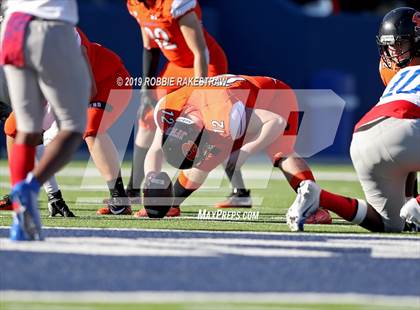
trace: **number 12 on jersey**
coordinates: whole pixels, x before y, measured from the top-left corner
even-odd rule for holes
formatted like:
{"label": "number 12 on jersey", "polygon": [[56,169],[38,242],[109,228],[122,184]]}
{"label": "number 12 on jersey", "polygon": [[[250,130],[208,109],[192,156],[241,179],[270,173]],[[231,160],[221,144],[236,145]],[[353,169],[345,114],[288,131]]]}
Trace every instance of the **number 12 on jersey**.
{"label": "number 12 on jersey", "polygon": [[[401,94],[414,94],[420,91],[420,83],[416,79],[420,74],[420,69],[414,70],[409,70],[402,72],[396,81],[390,85],[388,91],[387,89],[382,97],[383,99],[392,95]],[[405,83],[401,83],[404,79]],[[407,80],[405,78],[408,76]]]}

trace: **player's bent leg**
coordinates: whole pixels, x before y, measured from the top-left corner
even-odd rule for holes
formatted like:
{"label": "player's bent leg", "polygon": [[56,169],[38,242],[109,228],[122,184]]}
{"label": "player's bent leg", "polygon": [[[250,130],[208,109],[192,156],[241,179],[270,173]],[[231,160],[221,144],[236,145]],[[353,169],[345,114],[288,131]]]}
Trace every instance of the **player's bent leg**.
{"label": "player's bent leg", "polygon": [[27,134],[18,132],[16,139],[16,143],[13,147],[12,156],[14,160],[10,163],[12,182],[13,186],[11,196],[13,203],[13,208],[15,212],[12,226],[10,230],[10,238],[15,241],[36,240],[42,240],[41,223],[37,200],[40,187],[39,183],[32,173],[28,174],[33,168],[35,160],[35,145],[39,143],[41,134]]}
{"label": "player's bent leg", "polygon": [[87,144],[93,160],[100,173],[107,183],[110,193],[111,198],[108,202],[108,206],[106,208],[102,208],[97,211],[97,215],[108,215],[113,214],[118,215],[127,214],[131,214],[131,207],[127,198],[124,187],[121,175],[118,153],[113,142],[107,133],[102,133],[95,136],[87,136],[85,140]]}
{"label": "player's bent leg", "polygon": [[215,205],[216,208],[252,208],[252,201],[249,189],[248,191],[245,186],[241,171],[237,169],[233,168],[233,169],[228,167],[234,167],[237,165],[228,165],[224,164],[225,172],[232,185],[232,191],[225,201],[220,202]]}
{"label": "player's bent leg", "polygon": [[[45,98],[51,106],[60,129],[58,134],[46,150],[43,156],[33,173],[40,183],[44,182],[67,163],[82,141],[82,137],[86,124],[86,102],[88,102],[91,85],[87,65],[82,56],[80,48],[75,38],[73,27],[69,24],[51,21],[39,21],[43,26],[43,31],[48,33],[45,37],[42,46],[37,46],[37,50],[34,49],[34,59],[36,67],[41,68],[38,81]],[[42,51],[42,57],[38,54]]]}
{"label": "player's bent leg", "polygon": [[388,118],[366,130],[358,132],[353,135],[353,139],[350,150],[352,161],[362,186],[367,202],[381,215],[385,232],[401,232],[404,228],[405,224],[404,220],[400,217],[400,210],[406,201],[405,197],[407,176],[413,171],[420,171],[420,156],[419,158],[420,146],[418,140],[420,136],[420,121],[391,118]]}
{"label": "player's bent leg", "polygon": [[[154,125],[150,124],[154,120],[139,120],[139,126],[135,141],[133,156],[132,167],[129,182],[127,186],[127,195],[133,198],[137,198],[137,201],[134,199],[133,203],[141,203],[140,198],[140,191],[141,185],[144,179],[144,163],[146,155],[151,144],[153,140],[155,130]],[[146,114],[148,115],[152,113],[152,111]]]}
{"label": "player's bent leg", "polygon": [[[6,120],[4,128],[4,132],[6,135],[6,144],[8,160],[10,165],[12,157],[12,152],[15,139],[17,133],[16,128],[16,123],[13,111]],[[0,211],[13,211],[13,203],[10,195],[4,195],[0,200]],[[25,171],[28,170],[29,172],[30,168],[29,166],[23,170]],[[10,175],[10,182],[12,185],[12,179]]]}
{"label": "player's bent leg", "polygon": [[308,223],[308,218],[316,213],[320,206],[326,210],[332,211],[344,219],[348,221],[361,226],[371,231],[380,232],[384,232],[384,226],[381,215],[373,208],[364,201],[343,196],[320,189],[318,185],[312,181],[303,181],[299,187],[296,199],[288,211],[286,217],[288,225],[292,231],[304,231],[304,223]]}
{"label": "player's bent leg", "polygon": [[352,223],[360,226],[374,232],[384,232],[384,226],[382,217],[375,209],[364,200],[352,198],[329,192],[325,190],[321,190],[320,195],[320,205],[324,208],[335,213],[342,218]]}
{"label": "player's bent leg", "polygon": [[10,137],[11,136],[6,136],[6,143],[7,153],[8,159],[12,159],[11,154],[13,147],[14,142],[14,138]]}

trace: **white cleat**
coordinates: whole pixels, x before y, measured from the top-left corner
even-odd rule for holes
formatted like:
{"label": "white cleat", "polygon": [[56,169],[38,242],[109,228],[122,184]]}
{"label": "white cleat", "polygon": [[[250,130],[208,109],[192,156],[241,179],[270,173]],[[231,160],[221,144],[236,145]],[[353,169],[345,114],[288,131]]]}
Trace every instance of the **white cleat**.
{"label": "white cleat", "polygon": [[413,199],[408,200],[401,209],[400,212],[400,217],[404,219],[407,223],[412,224],[412,223],[416,225],[416,226],[420,226],[420,206],[415,198],[411,198]]}
{"label": "white cleat", "polygon": [[319,207],[320,196],[321,188],[315,182],[308,180],[301,182],[300,186],[299,186],[296,198],[292,205],[289,209],[286,216],[287,223],[291,231],[303,231],[306,218],[315,212]]}

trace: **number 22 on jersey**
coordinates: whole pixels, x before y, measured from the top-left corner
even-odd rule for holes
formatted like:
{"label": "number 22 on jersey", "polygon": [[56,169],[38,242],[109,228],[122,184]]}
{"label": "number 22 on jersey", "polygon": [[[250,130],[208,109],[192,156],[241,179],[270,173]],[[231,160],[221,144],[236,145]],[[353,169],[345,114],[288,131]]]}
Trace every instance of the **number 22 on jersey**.
{"label": "number 22 on jersey", "polygon": [[143,27],[148,36],[157,43],[160,49],[172,50],[177,48],[177,45],[170,42],[169,39],[169,35],[162,29],[158,27],[154,28],[154,30],[151,29],[147,27]]}

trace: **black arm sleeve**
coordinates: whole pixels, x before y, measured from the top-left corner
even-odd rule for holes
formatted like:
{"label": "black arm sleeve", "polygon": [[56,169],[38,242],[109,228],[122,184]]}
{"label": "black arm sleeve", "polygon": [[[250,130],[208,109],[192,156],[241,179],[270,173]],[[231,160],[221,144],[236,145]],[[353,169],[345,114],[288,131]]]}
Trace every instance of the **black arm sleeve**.
{"label": "black arm sleeve", "polygon": [[160,49],[156,48],[153,48],[149,50],[145,48],[143,50],[143,80],[147,77],[155,77],[157,72],[157,68],[159,63],[160,53]]}

